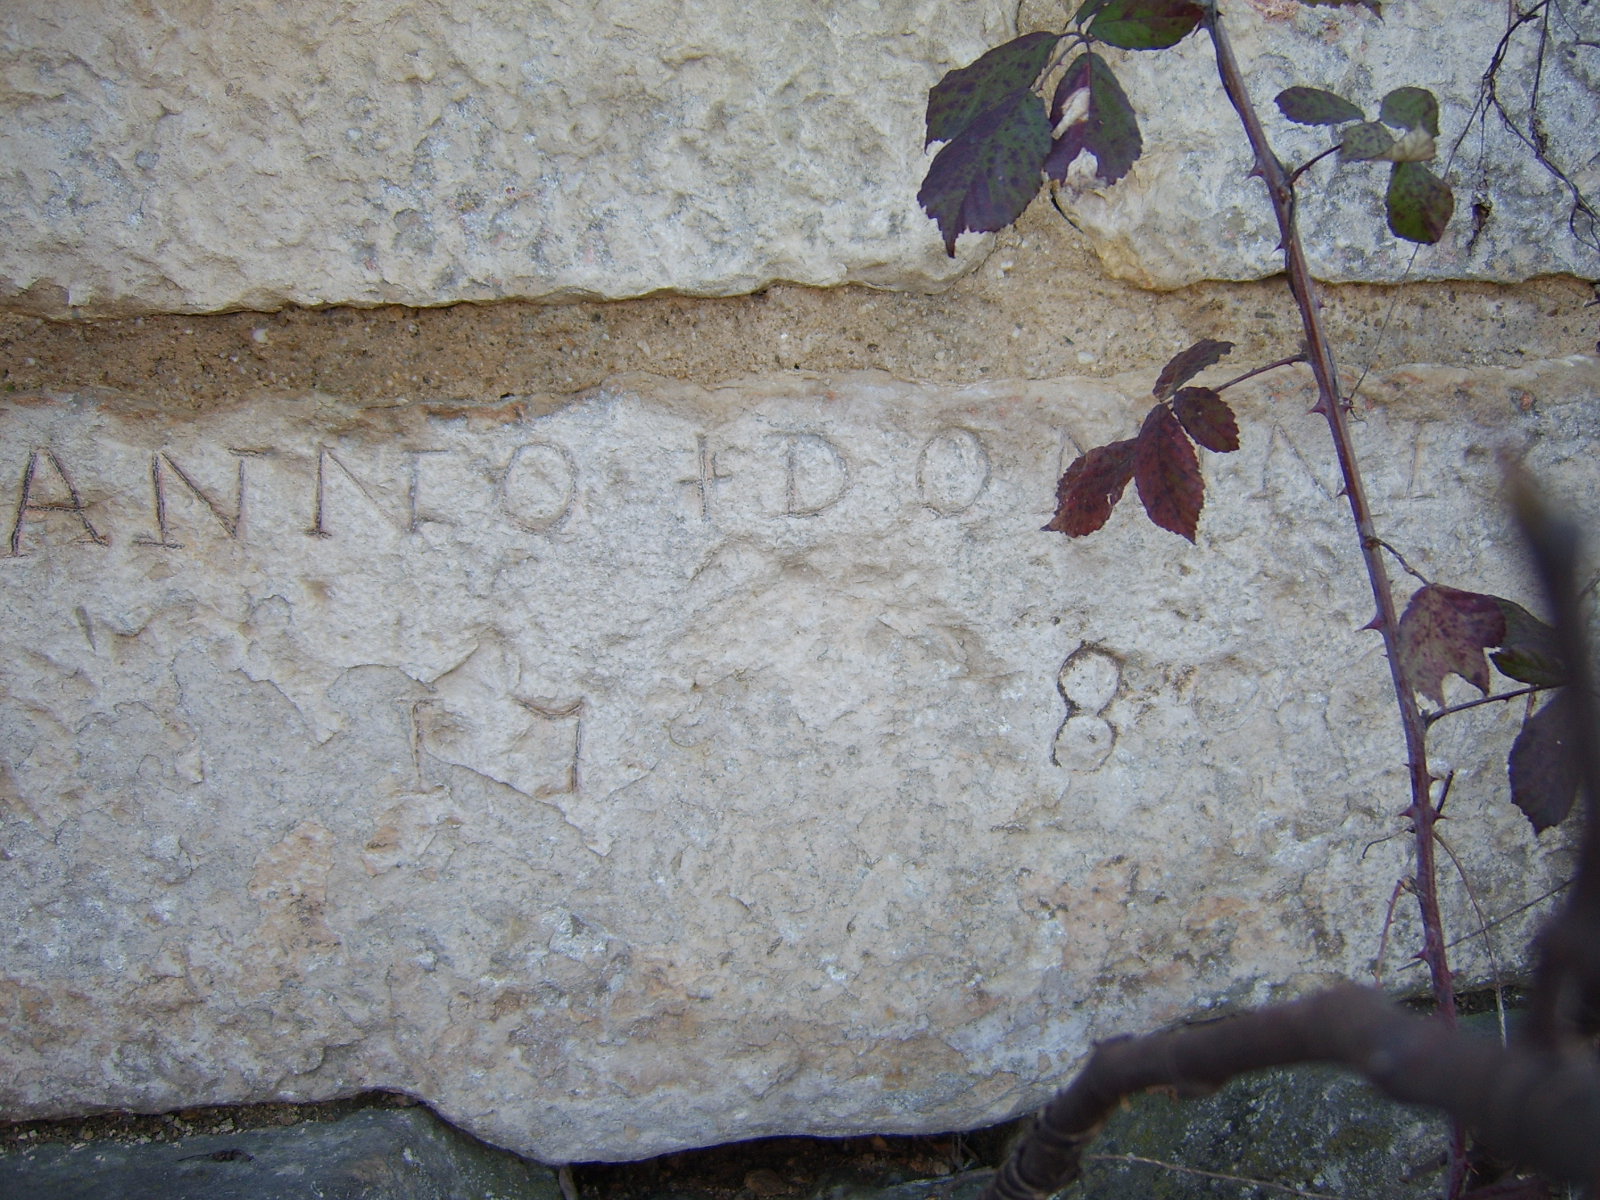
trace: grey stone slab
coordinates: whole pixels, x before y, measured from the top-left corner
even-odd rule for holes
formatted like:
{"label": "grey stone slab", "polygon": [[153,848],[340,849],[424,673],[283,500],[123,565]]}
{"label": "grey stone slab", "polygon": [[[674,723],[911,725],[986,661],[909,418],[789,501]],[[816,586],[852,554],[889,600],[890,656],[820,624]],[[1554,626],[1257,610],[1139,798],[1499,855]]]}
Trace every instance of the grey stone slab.
{"label": "grey stone slab", "polygon": [[101,1141],[78,1145],[53,1143],[0,1155],[0,1195],[9,1200],[561,1200],[553,1171],[466,1138],[421,1107],[402,1110],[366,1110],[329,1122],[308,1122],[282,1129],[257,1129],[140,1145]]}
{"label": "grey stone slab", "polygon": [[[326,395],[271,396],[188,416],[77,394],[0,401],[0,856],[0,1113],[12,1117],[405,1091],[481,1138],[547,1162],[619,1160],[779,1133],[931,1132],[988,1125],[1040,1103],[1095,1039],[1372,970],[1388,896],[1411,862],[1400,824],[1402,757],[1366,583],[1303,375],[1283,374],[1241,388],[1242,450],[1206,459],[1209,494],[1197,546],[1152,527],[1127,499],[1105,531],[1083,542],[1041,532],[1072,449],[1130,435],[1149,404],[1149,376],[931,387],[871,376],[757,379],[715,390],[631,377],[580,398],[370,408]],[[1600,366],[1576,357],[1504,371],[1414,367],[1367,379],[1357,432],[1383,534],[1437,580],[1531,600],[1498,499],[1500,450],[1522,453],[1587,524],[1600,526]],[[1494,706],[1438,727],[1435,766],[1454,767],[1452,842],[1507,964],[1566,868],[1561,834],[1536,841],[1505,797],[1503,757],[1519,715]],[[1416,933],[1402,905],[1384,970],[1401,987]],[[1464,934],[1478,918],[1459,880],[1444,879],[1449,928]],[[1480,938],[1457,951],[1468,978],[1486,969]]]}
{"label": "grey stone slab", "polygon": [[[22,0],[8,5],[0,57],[0,305],[51,316],[320,305],[629,297],[671,290],[700,296],[751,292],[775,281],[938,289],[985,252],[987,239],[968,237],[952,262],[915,198],[925,167],[923,112],[928,86],[1015,32],[1012,5],[910,1],[817,7],[648,0],[577,6],[497,0],[428,0],[400,10],[369,0],[339,10],[228,0],[199,21],[160,7]],[[1593,229],[1582,242],[1566,228],[1571,197],[1494,114],[1476,118],[1481,78],[1504,31],[1504,7],[1429,0],[1390,6],[1382,22],[1364,7],[1307,7],[1280,0],[1238,0],[1225,8],[1252,91],[1289,160],[1308,158],[1328,137],[1275,118],[1271,97],[1295,83],[1340,90],[1372,112],[1389,87],[1413,83],[1437,92],[1461,213],[1439,248],[1413,256],[1382,229],[1382,167],[1318,168],[1301,208],[1315,271],[1329,280],[1470,279],[1513,281],[1551,273],[1600,274]],[[1143,119],[1147,153],[1125,182],[1107,192],[1075,176],[1068,205],[1113,274],[1157,288],[1275,273],[1275,232],[1202,34],[1167,54],[1111,54]],[[1593,8],[1567,4],[1553,27],[1558,47],[1539,74],[1549,154],[1592,199],[1599,185],[1592,134],[1596,97]],[[1537,24],[1512,39],[1499,92],[1509,115],[1525,125]],[[1028,5],[1025,17],[1060,28],[1063,7]],[[1481,197],[1490,218],[1477,229],[1469,211]]]}
{"label": "grey stone slab", "polygon": [[753,291],[775,280],[930,289],[969,263],[951,263],[914,201],[922,159],[921,103],[937,76],[1011,33],[1014,7],[913,0],[827,6],[639,0],[577,5],[496,0],[427,0],[402,6],[367,0],[330,10],[266,0],[227,0],[193,15],[161,7],[27,0],[7,5],[0,56],[0,303],[50,315],[385,303],[428,305],[518,297],[554,300],[635,296],[666,290],[713,296]]}

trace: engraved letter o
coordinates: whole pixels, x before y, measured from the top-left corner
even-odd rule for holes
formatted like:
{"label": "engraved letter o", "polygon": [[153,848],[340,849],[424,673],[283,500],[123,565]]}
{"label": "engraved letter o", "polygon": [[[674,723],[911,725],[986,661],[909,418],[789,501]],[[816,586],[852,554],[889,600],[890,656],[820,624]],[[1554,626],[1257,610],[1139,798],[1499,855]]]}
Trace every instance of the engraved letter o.
{"label": "engraved letter o", "polygon": [[943,516],[956,515],[972,507],[986,488],[991,474],[990,460],[981,438],[970,429],[950,426],[930,438],[919,455],[916,467],[916,482],[922,502],[936,513]]}
{"label": "engraved letter o", "polygon": [[521,445],[513,454],[502,477],[499,488],[502,507],[517,527],[532,533],[548,533],[570,513],[575,499],[577,470],[573,456],[566,448],[550,443],[538,442]]}

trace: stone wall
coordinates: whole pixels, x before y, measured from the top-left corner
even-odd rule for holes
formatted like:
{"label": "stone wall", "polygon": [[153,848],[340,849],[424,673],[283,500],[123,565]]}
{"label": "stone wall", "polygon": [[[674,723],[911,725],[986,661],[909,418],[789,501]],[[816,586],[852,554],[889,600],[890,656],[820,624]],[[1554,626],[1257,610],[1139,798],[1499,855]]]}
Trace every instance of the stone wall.
{"label": "stone wall", "polygon": [[[1194,547],[1125,512],[1089,541],[1042,533],[1058,473],[1079,448],[1131,433],[1161,362],[1202,335],[1233,339],[1241,371],[1296,344],[1295,312],[1267,267],[1266,221],[1195,45],[1163,75],[1139,62],[1151,157],[1120,192],[1069,197],[1081,234],[1041,204],[1013,232],[964,240],[953,264],[915,203],[925,88],[1017,27],[1005,5],[669,6],[349,5],[319,18],[243,0],[195,11],[17,5],[2,29],[0,381],[4,679],[0,768],[2,1117],[405,1089],[487,1139],[551,1161],[628,1157],[778,1132],[934,1131],[989,1123],[1039,1102],[1094,1039],[1373,970],[1387,897],[1407,868],[1400,751],[1363,580],[1305,374],[1282,371],[1239,389],[1244,447],[1206,463],[1209,498]],[[1594,310],[1583,308],[1600,261],[1568,228],[1558,186],[1487,131],[1481,167],[1498,186],[1490,222],[1416,258],[1367,235],[1369,181],[1339,181],[1312,223],[1329,318],[1358,398],[1358,435],[1385,535],[1439,581],[1530,598],[1497,497],[1497,455],[1517,452],[1596,523]],[[1443,38],[1445,9],[1307,9],[1265,0],[1232,6],[1259,100],[1291,81],[1361,92],[1424,82],[1446,97],[1446,135],[1465,130],[1494,19]],[[1456,769],[1451,844],[1498,941],[1457,947],[1469,979],[1509,964],[1567,862],[1559,832],[1537,842],[1505,800],[1503,757],[1518,715],[1495,707],[1439,728],[1438,757]],[[1594,90],[1580,53],[1551,66],[1550,92],[1573,114]],[[1555,114],[1551,146],[1582,166],[1587,121]],[[1402,988],[1415,931],[1402,906],[1384,970]],[[1462,880],[1447,879],[1452,930],[1477,921]]]}

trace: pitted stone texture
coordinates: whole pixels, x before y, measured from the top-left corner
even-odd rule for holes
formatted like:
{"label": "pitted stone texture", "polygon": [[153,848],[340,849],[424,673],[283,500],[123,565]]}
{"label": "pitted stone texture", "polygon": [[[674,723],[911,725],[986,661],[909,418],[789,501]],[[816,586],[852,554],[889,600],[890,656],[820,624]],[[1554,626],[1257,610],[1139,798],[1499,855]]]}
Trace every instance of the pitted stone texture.
{"label": "pitted stone texture", "polygon": [[[1243,450],[1206,461],[1211,490],[1197,547],[1153,528],[1127,499],[1106,530],[1082,542],[1039,532],[1071,448],[1130,435],[1148,403],[1149,376],[935,388],[870,376],[763,379],[709,391],[634,376],[579,400],[369,408],[321,395],[267,397],[187,419],[101,396],[10,397],[0,407],[0,478],[11,523],[0,562],[0,856],[0,1116],[406,1090],[484,1138],[549,1162],[625,1158],[770,1134],[932,1131],[983,1125],[1038,1103],[1095,1039],[1370,968],[1394,880],[1407,872],[1400,746],[1363,576],[1304,380],[1288,373],[1242,388]],[[1439,581],[1524,597],[1495,498],[1498,448],[1520,449],[1589,527],[1600,521],[1592,358],[1500,371],[1417,368],[1369,380],[1359,438],[1382,531]],[[1504,797],[1504,753],[1517,714],[1488,706],[1440,727],[1438,755],[1455,766],[1453,843],[1488,918],[1514,913],[1566,877],[1559,834],[1538,845]],[[1500,963],[1511,962],[1537,906],[1494,928]],[[1402,907],[1388,974],[1400,983],[1415,931]],[[1452,929],[1474,923],[1464,891],[1445,879]]]}
{"label": "pitted stone texture", "polygon": [[503,298],[613,298],[669,290],[709,296],[750,292],[778,279],[820,285],[857,282],[926,290],[957,273],[914,200],[922,167],[922,101],[937,77],[1011,34],[1014,6],[919,0],[821,6],[645,0],[577,5],[485,0],[433,0],[401,7],[365,0],[331,11],[264,0],[228,0],[199,12],[113,4],[10,3],[0,37],[0,303],[47,315],[400,302],[419,306]]}
{"label": "pitted stone texture", "polygon": [[[1286,0],[1236,0],[1224,6],[1230,40],[1275,148],[1286,164],[1304,162],[1336,141],[1329,129],[1297,126],[1280,115],[1273,98],[1290,86],[1312,86],[1342,94],[1375,120],[1382,97],[1394,87],[1419,85],[1434,92],[1441,106],[1440,158],[1430,166],[1453,184],[1457,210],[1440,244],[1419,250],[1388,233],[1383,207],[1389,164],[1323,162],[1302,181],[1299,217],[1314,275],[1336,282],[1461,279],[1513,282],[1561,272],[1588,278],[1600,273],[1600,228],[1588,217],[1576,218],[1581,241],[1568,226],[1573,196],[1491,108],[1481,118],[1482,80],[1506,31],[1506,7],[1427,0],[1385,5],[1382,20],[1364,6],[1313,7]],[[1166,290],[1209,279],[1255,279],[1283,271],[1278,234],[1238,118],[1222,93],[1210,38],[1198,33],[1168,52],[1106,52],[1140,118],[1146,152],[1125,179],[1108,189],[1093,178],[1093,159],[1083,155],[1064,195],[1065,204],[1113,276]],[[1593,205],[1600,196],[1600,159],[1595,155],[1594,116],[1600,108],[1600,60],[1591,48],[1600,37],[1600,11],[1565,3],[1550,9],[1550,48],[1540,78],[1539,112],[1551,162],[1564,168]],[[1527,134],[1529,95],[1542,25],[1534,20],[1510,38],[1496,87],[1507,114]],[[1047,29],[1060,27],[1059,5],[1027,3],[1022,18]],[[1478,200],[1488,201],[1480,229],[1472,212]]]}

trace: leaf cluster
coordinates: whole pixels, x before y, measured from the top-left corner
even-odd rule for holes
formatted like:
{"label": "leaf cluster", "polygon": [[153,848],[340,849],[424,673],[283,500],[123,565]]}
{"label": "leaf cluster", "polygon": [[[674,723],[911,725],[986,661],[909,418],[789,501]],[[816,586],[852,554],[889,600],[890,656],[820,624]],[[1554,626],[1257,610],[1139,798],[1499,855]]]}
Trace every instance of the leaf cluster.
{"label": "leaf cluster", "polygon": [[[1562,822],[1572,810],[1578,787],[1575,759],[1566,744],[1570,723],[1569,672],[1558,648],[1555,631],[1515,602],[1503,598],[1429,583],[1413,594],[1400,621],[1397,638],[1402,667],[1418,692],[1443,709],[1443,679],[1455,673],[1487,696],[1491,688],[1490,660],[1501,674],[1534,690],[1555,690],[1550,700],[1527,716],[1511,750],[1508,765],[1512,802],[1526,815],[1537,833]],[[1485,659],[1485,649],[1499,649]]]}
{"label": "leaf cluster", "polygon": [[1435,96],[1424,88],[1400,87],[1383,96],[1377,121],[1367,121],[1361,109],[1337,94],[1312,87],[1290,87],[1276,97],[1277,106],[1286,118],[1301,124],[1343,126],[1337,148],[1340,161],[1389,161],[1392,165],[1386,197],[1387,226],[1399,238],[1422,244],[1437,243],[1455,210],[1451,189],[1423,164],[1435,158],[1439,110]]}
{"label": "leaf cluster", "polygon": [[[1203,23],[1206,9],[1194,0],[1083,0],[1064,33],[1034,32],[995,47],[968,66],[950,72],[928,92],[925,145],[944,142],[930,165],[917,199],[938,224],[949,256],[962,232],[994,232],[1015,222],[1044,184],[1064,182],[1072,165],[1086,152],[1095,160],[1095,176],[1108,187],[1124,178],[1144,150],[1138,117],[1110,62],[1095,46],[1135,51],[1161,50],[1179,43]],[[1430,92],[1416,87],[1399,87],[1384,96],[1377,121],[1366,121],[1360,108],[1331,92],[1297,86],[1278,95],[1279,109],[1291,120],[1306,124],[1345,125],[1337,148],[1342,161],[1387,161],[1393,163],[1386,198],[1389,229],[1398,237],[1420,243],[1436,243],[1453,213],[1454,201],[1448,186],[1422,164],[1435,158],[1439,106]],[[1378,11],[1372,0],[1320,0],[1327,4],[1362,4]]]}
{"label": "leaf cluster", "polygon": [[[1136,114],[1105,58],[1087,47],[1095,43],[1131,50],[1161,49],[1175,44],[1195,29],[1205,13],[1195,0],[1085,0],[1071,21],[1075,29],[1065,34],[1029,33],[993,49],[968,66],[949,73],[928,92],[926,144],[945,142],[930,166],[917,200],[938,224],[951,257],[961,232],[994,232],[1014,222],[1038,192],[1044,179],[1063,181],[1071,164],[1085,151],[1095,157],[1097,177],[1109,185],[1121,179],[1140,155],[1143,147]],[[1082,51],[1062,70],[1046,104],[1046,82],[1075,47]]]}
{"label": "leaf cluster", "polygon": [[[1399,616],[1344,416],[1347,408],[1295,222],[1296,184],[1314,163],[1336,153],[1341,163],[1388,162],[1387,227],[1401,239],[1430,245],[1440,239],[1455,210],[1450,187],[1429,169],[1440,133],[1438,101],[1423,87],[1398,87],[1383,96],[1373,121],[1351,100],[1317,87],[1291,87],[1276,96],[1277,109],[1292,122],[1336,130],[1334,145],[1292,171],[1273,152],[1226,37],[1215,0],[1082,0],[1065,33],[1027,33],[949,75],[929,91],[926,144],[943,141],[918,194],[952,255],[961,232],[992,232],[1016,221],[1043,183],[1061,183],[1082,154],[1092,155],[1098,180],[1111,186],[1128,174],[1143,151],[1139,120],[1103,47],[1144,52],[1175,45],[1203,24],[1210,32],[1222,87],[1241,119],[1278,223],[1289,281],[1307,339],[1300,353],[1213,387],[1191,382],[1233,350],[1232,343],[1204,338],[1168,361],[1151,389],[1154,402],[1135,436],[1088,449],[1065,468],[1047,530],[1081,538],[1102,528],[1131,483],[1152,522],[1194,543],[1206,494],[1197,450],[1227,453],[1240,448],[1239,422],[1221,393],[1261,371],[1296,362],[1308,363],[1317,386],[1317,410],[1328,420],[1378,614],[1367,628],[1380,631],[1394,666],[1395,693],[1406,741],[1412,801],[1406,812],[1418,848],[1413,886],[1425,928],[1422,951],[1442,1013],[1455,1011],[1435,877],[1434,829],[1444,802],[1431,796],[1425,729],[1443,716],[1479,704],[1529,696],[1527,713],[1508,760],[1512,798],[1538,833],[1568,818],[1581,784],[1600,797],[1600,755],[1573,753],[1592,748],[1576,733],[1596,726],[1572,605],[1557,605],[1561,635],[1512,600],[1425,582]],[[1050,1136],[1025,1144],[987,1191],[985,1200],[1038,1200],[1052,1179],[1063,1184],[1098,1121],[1101,1102],[1123,1093],[1094,1080],[1084,1121],[1069,1112],[1076,1097],[1064,1092],[1043,1116]],[[1446,708],[1442,682],[1456,673],[1483,693],[1482,699]],[[1234,1056],[1254,1063],[1275,1034],[1252,1031]],[[1600,1032],[1600,953],[1592,961],[1593,1032]],[[1452,1195],[1458,1194],[1467,1162],[1460,1146],[1451,1151]],[[1490,664],[1521,687],[1491,696]],[[1600,872],[1600,820],[1585,835]],[[1377,0],[1300,0],[1306,4],[1379,6]],[[1447,1109],[1460,1087],[1452,1081],[1437,1091]],[[1437,707],[1424,714],[1418,694]],[[1588,929],[1600,922],[1597,899]]]}
{"label": "leaf cluster", "polygon": [[1234,343],[1204,339],[1175,356],[1161,372],[1152,392],[1158,402],[1152,407],[1136,437],[1092,449],[1071,464],[1058,482],[1056,513],[1044,528],[1078,538],[1102,528],[1130,481],[1134,482],[1143,508],[1154,523],[1193,542],[1204,501],[1204,486],[1195,445],[1216,452],[1232,452],[1240,447],[1236,416],[1215,388],[1181,386],[1231,351]]}

